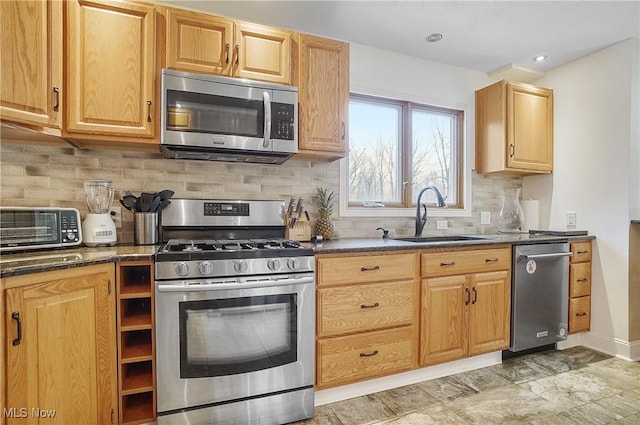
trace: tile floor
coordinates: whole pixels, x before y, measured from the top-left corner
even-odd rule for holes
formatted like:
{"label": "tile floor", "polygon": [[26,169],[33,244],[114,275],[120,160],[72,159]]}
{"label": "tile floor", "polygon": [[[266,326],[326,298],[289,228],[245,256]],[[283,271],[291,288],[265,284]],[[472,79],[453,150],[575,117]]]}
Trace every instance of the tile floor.
{"label": "tile floor", "polygon": [[640,425],[640,362],[628,362],[582,347],[576,347],[561,351],[551,350],[505,360],[502,364],[489,367],[317,407],[315,418],[297,423],[297,425],[419,425],[520,424],[543,425],[597,425],[601,424]]}

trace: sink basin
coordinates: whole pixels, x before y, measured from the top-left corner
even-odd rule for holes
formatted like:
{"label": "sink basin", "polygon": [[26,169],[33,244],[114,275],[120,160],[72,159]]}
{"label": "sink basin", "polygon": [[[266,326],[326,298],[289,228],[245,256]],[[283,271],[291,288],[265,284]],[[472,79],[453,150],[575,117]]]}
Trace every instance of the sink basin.
{"label": "sink basin", "polygon": [[411,242],[419,243],[440,242],[450,242],[465,241],[482,240],[486,240],[486,238],[474,236],[450,235],[445,236],[424,236],[414,237],[396,238],[393,239],[397,240]]}

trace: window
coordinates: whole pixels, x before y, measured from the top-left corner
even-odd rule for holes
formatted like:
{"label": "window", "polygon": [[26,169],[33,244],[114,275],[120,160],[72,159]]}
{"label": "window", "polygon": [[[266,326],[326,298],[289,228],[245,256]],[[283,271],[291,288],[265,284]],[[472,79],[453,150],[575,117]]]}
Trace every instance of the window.
{"label": "window", "polygon": [[[443,108],[409,102],[352,94],[349,107],[349,137],[350,149],[347,174],[349,178],[348,207],[367,207],[408,208],[414,206],[418,191],[429,185],[434,185],[440,190],[449,208],[463,209],[463,181],[462,177],[463,161],[463,111]],[[424,199],[428,204],[435,203],[435,196],[432,191],[427,191]]]}

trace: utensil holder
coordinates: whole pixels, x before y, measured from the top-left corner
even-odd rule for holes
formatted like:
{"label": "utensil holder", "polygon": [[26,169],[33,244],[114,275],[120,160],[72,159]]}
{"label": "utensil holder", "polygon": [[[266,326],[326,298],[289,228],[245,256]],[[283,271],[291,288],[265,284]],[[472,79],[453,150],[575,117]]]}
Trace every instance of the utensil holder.
{"label": "utensil holder", "polygon": [[[299,218],[297,215],[291,216],[289,214],[285,214],[285,223],[287,224],[285,228],[285,236],[287,239],[299,241],[309,241],[311,234],[310,222],[306,218],[303,214]],[[294,216],[296,220],[293,227],[289,226]]]}
{"label": "utensil holder", "polygon": [[152,245],[158,243],[158,213],[152,212],[136,212],[134,215],[134,245]]}

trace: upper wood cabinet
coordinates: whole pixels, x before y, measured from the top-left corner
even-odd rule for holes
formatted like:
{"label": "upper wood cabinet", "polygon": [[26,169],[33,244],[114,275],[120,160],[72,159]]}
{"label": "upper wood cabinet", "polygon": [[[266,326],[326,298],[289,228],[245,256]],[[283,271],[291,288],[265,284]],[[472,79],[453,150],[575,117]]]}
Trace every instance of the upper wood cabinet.
{"label": "upper wood cabinet", "polygon": [[223,17],[177,9],[169,8],[166,10],[167,24],[166,47],[166,67],[172,69],[259,80],[284,84],[291,84],[290,62],[291,58],[291,33],[280,29],[249,23],[233,21]]}
{"label": "upper wood cabinet", "polygon": [[[117,397],[114,264],[103,264],[64,270],[23,275],[4,279],[1,285],[7,288],[2,327],[6,327],[6,341],[2,341],[6,354],[6,407],[28,409],[29,419],[17,416],[5,416],[7,425],[28,423],[101,424],[114,424],[117,411]],[[55,412],[55,419],[40,419],[32,415],[32,407]]]}
{"label": "upper wood cabinet", "polygon": [[498,172],[520,174],[552,173],[553,167],[553,90],[525,84],[501,81],[477,91],[476,92],[476,172],[481,173],[493,173]]}
{"label": "upper wood cabinet", "polygon": [[60,129],[62,124],[63,79],[62,62],[62,25],[63,7],[61,1],[0,1],[1,43],[0,56],[2,80],[0,95],[0,116],[3,121],[7,120],[16,123]]}
{"label": "upper wood cabinet", "polygon": [[299,155],[334,160],[347,156],[348,144],[349,68],[349,47],[348,43],[301,34],[296,37],[298,62],[293,85],[298,85],[299,95]]}
{"label": "upper wood cabinet", "polygon": [[155,63],[154,36],[155,10],[153,6],[135,2],[99,0],[95,1],[75,0],[66,2],[66,86],[67,93],[65,129],[69,137],[108,140],[132,140],[140,142],[140,138],[152,138],[155,134],[154,110],[159,107],[154,97]]}

